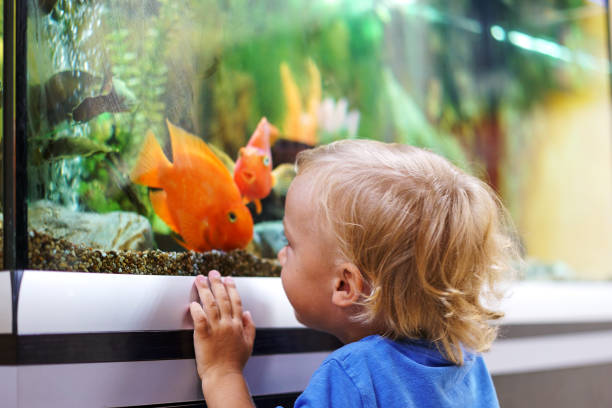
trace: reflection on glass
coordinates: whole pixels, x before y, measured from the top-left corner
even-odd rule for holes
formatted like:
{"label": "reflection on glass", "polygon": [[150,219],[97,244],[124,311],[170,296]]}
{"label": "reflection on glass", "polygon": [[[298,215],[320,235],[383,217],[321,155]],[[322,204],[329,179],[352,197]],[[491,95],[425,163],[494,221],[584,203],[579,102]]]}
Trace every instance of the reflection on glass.
{"label": "reflection on glass", "polygon": [[[230,263],[238,274],[249,274],[249,259],[271,259],[283,244],[281,220],[284,196],[294,173],[291,164],[300,150],[344,138],[370,138],[428,147],[487,180],[502,196],[518,226],[529,263],[525,279],[612,279],[612,189],[608,44],[605,7],[600,2],[567,0],[556,2],[462,0],[453,2],[382,0],[259,1],[113,0],[86,2],[76,0],[30,1],[28,25],[28,186],[32,268],[130,273],[190,273],[228,260],[219,250],[243,249],[257,258],[235,251]],[[258,261],[262,274],[279,272],[274,263]]]}

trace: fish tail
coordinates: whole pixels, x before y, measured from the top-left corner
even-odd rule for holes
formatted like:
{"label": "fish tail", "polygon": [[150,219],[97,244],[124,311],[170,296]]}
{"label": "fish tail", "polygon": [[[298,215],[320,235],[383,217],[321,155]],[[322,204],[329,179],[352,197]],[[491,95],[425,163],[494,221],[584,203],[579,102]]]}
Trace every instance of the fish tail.
{"label": "fish tail", "polygon": [[134,183],[144,185],[155,188],[162,188],[161,182],[159,178],[161,169],[173,166],[168,160],[152,132],[148,131],[142,148],[136,163],[130,174],[130,178]]}

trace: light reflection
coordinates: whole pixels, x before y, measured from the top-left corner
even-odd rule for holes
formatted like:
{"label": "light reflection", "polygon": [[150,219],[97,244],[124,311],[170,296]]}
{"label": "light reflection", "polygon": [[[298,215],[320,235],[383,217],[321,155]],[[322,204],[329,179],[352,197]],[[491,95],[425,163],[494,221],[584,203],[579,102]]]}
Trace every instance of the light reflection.
{"label": "light reflection", "polygon": [[591,55],[581,52],[574,52],[567,47],[546,39],[531,36],[523,32],[512,30],[507,32],[504,28],[498,25],[492,25],[489,30],[492,37],[497,41],[502,42],[507,40],[513,45],[523,49],[543,55],[566,62],[574,62],[584,68],[606,72],[610,70],[608,60],[595,58]]}
{"label": "light reflection", "polygon": [[506,33],[504,29],[501,27],[497,25],[493,25],[490,29],[490,34],[491,32],[492,37],[498,41],[504,41],[506,37]]}

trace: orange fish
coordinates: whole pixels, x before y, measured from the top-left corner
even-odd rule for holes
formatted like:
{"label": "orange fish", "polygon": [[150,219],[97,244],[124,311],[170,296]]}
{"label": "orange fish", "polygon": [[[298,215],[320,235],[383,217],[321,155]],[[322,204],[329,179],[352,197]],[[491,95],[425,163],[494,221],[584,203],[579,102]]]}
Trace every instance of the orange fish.
{"label": "orange fish", "polygon": [[201,252],[216,249],[227,251],[238,248],[244,248],[253,237],[253,221],[249,211],[242,201],[240,193],[233,181],[230,173],[212,152],[204,141],[167,121],[171,141],[173,162],[169,162],[152,132],[149,131],[135,166],[130,175],[132,182],[160,190],[150,191],[149,195],[154,211],[172,230],[181,236],[182,240],[176,240],[187,249]]}
{"label": "orange fish", "polygon": [[309,58],[307,64],[309,80],[309,89],[306,110],[304,110],[302,102],[302,96],[289,67],[285,62],[281,63],[280,68],[283,91],[287,110],[284,122],[284,134],[291,140],[307,144],[313,146],[317,144],[318,140],[317,134],[318,120],[318,112],[321,101],[321,75],[315,63]]}
{"label": "orange fish", "polygon": [[235,165],[234,172],[234,180],[246,203],[253,201],[255,204],[257,214],[261,213],[261,204],[260,200],[268,196],[274,184],[274,179],[272,175],[272,162],[270,144],[270,136],[274,131],[279,132],[264,118],[261,119],[246,146],[239,149],[239,157]]}

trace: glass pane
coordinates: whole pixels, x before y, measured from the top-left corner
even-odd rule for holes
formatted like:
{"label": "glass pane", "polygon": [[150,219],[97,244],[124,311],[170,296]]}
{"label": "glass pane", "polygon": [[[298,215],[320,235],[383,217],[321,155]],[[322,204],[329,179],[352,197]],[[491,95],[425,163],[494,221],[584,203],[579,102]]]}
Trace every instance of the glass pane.
{"label": "glass pane", "polygon": [[[490,182],[508,205],[520,231],[530,265],[525,278],[611,279],[612,179],[608,45],[605,5],[595,1],[506,1],[308,0],[268,1],[107,0],[103,1],[53,0],[32,2],[28,24],[29,138],[29,218],[35,241],[30,260],[32,268],[130,273],[190,273],[223,261],[237,266],[237,274],[278,274],[278,265],[270,261],[283,244],[281,220],[285,190],[291,179],[291,165],[298,150],[344,138],[369,138],[423,146],[438,152]],[[272,189],[252,197],[232,181],[232,168],[254,132],[270,136],[272,166],[277,182]],[[213,154],[224,163],[202,172],[201,157]],[[210,215],[221,207],[234,227]],[[250,201],[245,211],[235,193],[240,190]],[[242,248],[227,258],[220,251]],[[159,176],[171,163],[176,172]],[[235,212],[223,207],[238,200]]]}

